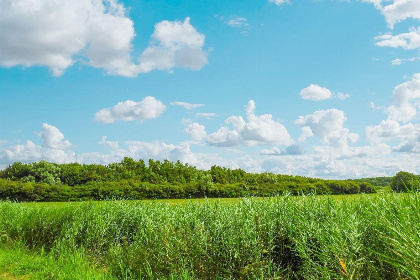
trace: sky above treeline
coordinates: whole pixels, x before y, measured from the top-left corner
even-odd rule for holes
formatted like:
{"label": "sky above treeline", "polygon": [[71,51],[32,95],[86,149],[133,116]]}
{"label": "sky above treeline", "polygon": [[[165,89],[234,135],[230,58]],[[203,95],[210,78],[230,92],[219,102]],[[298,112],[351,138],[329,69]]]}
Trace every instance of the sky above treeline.
{"label": "sky above treeline", "polygon": [[402,169],[420,175],[420,0],[287,0],[196,1],[94,0],[0,0],[0,169],[16,162],[46,161],[61,163],[73,162],[106,164],[120,161],[125,158],[181,161],[205,170],[216,165],[253,172],[268,172],[326,178],[349,178],[391,176]]}

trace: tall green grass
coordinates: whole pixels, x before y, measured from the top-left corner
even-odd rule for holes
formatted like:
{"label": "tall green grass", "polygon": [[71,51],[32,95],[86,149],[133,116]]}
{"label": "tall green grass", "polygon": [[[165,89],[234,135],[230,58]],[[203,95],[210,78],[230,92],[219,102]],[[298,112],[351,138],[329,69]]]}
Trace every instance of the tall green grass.
{"label": "tall green grass", "polygon": [[53,205],[38,206],[8,202],[0,202],[0,232],[3,249],[22,244],[32,252],[43,251],[48,256],[57,260],[63,260],[62,256],[77,256],[87,263],[84,267],[92,267],[110,277],[120,279],[346,279],[420,279],[420,194],[382,194],[373,198],[366,195],[350,200],[336,201],[327,197],[304,196],[299,199],[285,196],[262,200],[244,198],[237,203],[189,203],[181,205],[122,201],[70,203],[58,208]]}

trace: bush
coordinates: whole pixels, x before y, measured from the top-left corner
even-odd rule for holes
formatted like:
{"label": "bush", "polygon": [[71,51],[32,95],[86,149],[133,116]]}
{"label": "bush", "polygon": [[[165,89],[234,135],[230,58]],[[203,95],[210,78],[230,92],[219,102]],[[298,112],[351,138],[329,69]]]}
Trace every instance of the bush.
{"label": "bush", "polygon": [[400,171],[393,177],[390,185],[391,185],[392,190],[399,192],[418,191],[420,189],[420,185],[419,181],[417,177],[411,173],[402,171]]}

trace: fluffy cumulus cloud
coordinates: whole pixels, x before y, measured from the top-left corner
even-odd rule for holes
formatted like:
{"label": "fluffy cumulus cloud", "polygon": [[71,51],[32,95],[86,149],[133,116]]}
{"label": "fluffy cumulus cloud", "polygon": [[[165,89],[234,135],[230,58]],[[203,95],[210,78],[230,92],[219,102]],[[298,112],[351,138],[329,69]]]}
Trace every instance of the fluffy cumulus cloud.
{"label": "fluffy cumulus cloud", "polygon": [[[218,153],[193,153],[189,144],[170,144],[160,141],[151,142],[135,141],[127,141],[121,144],[116,141],[109,141],[105,135],[98,144],[111,147],[108,153],[85,153],[77,155],[65,146],[59,144],[63,149],[50,148],[51,142],[43,139],[43,134],[39,133],[43,143],[39,146],[30,140],[23,144],[9,146],[0,151],[0,164],[3,168],[15,161],[28,162],[37,161],[44,159],[51,162],[64,163],[76,162],[84,163],[107,164],[120,161],[125,157],[130,157],[147,161],[147,159],[180,161],[194,165],[202,169],[208,169],[214,164],[231,168],[240,168],[248,172],[261,172],[268,171],[277,173],[329,178],[350,178],[380,176],[391,176],[401,170],[415,173],[420,171],[418,158],[409,153],[420,152],[419,146],[414,146],[411,139],[414,131],[419,135],[420,127],[416,126],[389,124],[391,132],[380,131],[376,128],[376,136],[371,136],[387,141],[394,135],[399,135],[403,141],[392,149],[384,143],[376,143],[370,146],[362,147],[352,147],[338,148],[330,146],[314,146],[311,154],[302,153],[302,149],[297,144],[293,144],[283,150],[277,147],[261,150],[259,154],[263,157],[253,154],[228,158]],[[45,126],[47,130],[57,134],[58,129]],[[53,143],[65,143],[60,135]]]}
{"label": "fluffy cumulus cloud", "polygon": [[165,111],[166,107],[162,102],[153,97],[149,96],[138,102],[128,100],[123,102],[119,102],[114,106],[110,108],[106,108],[101,110],[96,113],[94,117],[96,121],[103,123],[113,123],[117,121],[143,121],[149,119],[157,118]]}
{"label": "fluffy cumulus cloud", "polygon": [[186,110],[190,110],[196,108],[204,106],[204,104],[195,104],[184,102],[171,102],[170,105],[180,106],[185,108]]}
{"label": "fluffy cumulus cloud", "polygon": [[400,152],[409,152],[420,153],[420,124],[414,124],[410,123],[402,125],[396,121],[392,120],[383,120],[379,125],[375,126],[370,126],[366,127],[366,137],[368,141],[375,145],[383,143],[393,142],[397,139],[399,143],[393,147],[393,151]]}
{"label": "fluffy cumulus cloud", "polygon": [[68,149],[72,147],[72,145],[68,140],[64,140],[64,135],[54,126],[44,123],[42,126],[42,131],[41,136],[43,140],[43,143],[46,148],[57,149]]}
{"label": "fluffy cumulus cloud", "polygon": [[195,140],[201,140],[205,138],[207,134],[206,133],[205,128],[204,126],[199,124],[196,122],[190,124],[185,128],[185,132]]}
{"label": "fluffy cumulus cloud", "polygon": [[245,107],[246,115],[246,120],[241,116],[231,116],[225,120],[225,124],[229,126],[224,126],[215,132],[208,135],[206,141],[209,145],[229,147],[230,146],[244,146],[267,145],[289,145],[294,143],[286,128],[280,123],[274,120],[272,114],[266,114],[258,116],[254,114],[255,108],[255,103],[251,99]]}
{"label": "fluffy cumulus cloud", "polygon": [[395,87],[393,94],[391,98],[392,105],[386,109],[389,115],[388,118],[392,120],[401,121],[406,122],[411,120],[418,115],[418,111],[420,108],[420,73],[416,73],[418,74],[414,74],[412,79]]}
{"label": "fluffy cumulus cloud", "polygon": [[151,43],[142,54],[139,59],[140,63],[139,68],[139,72],[149,72],[156,69],[169,71],[175,67],[180,67],[194,70],[198,70],[208,63],[207,54],[202,48],[205,40],[205,36],[197,31],[190,23],[190,18],[186,18],[183,22],[179,21],[163,21],[156,24]]}
{"label": "fluffy cumulus cloud", "polygon": [[[393,27],[395,24],[408,18],[411,18],[420,20],[420,2],[417,0],[393,0],[392,3],[381,8],[381,12],[385,17],[390,27]],[[389,1],[381,1],[385,4]]]}
{"label": "fluffy cumulus cloud", "polygon": [[99,143],[110,147],[110,152],[106,154],[92,152],[90,153],[77,154],[70,149],[72,146],[69,141],[65,140],[63,135],[58,128],[47,124],[43,124],[42,131],[39,135],[42,140],[42,145],[38,145],[31,141],[26,141],[25,144],[11,145],[0,151],[0,165],[3,167],[16,161],[29,162],[44,160],[52,162],[60,163],[81,162],[85,163],[106,164],[120,161],[125,157],[140,158],[145,160],[152,159],[162,160],[167,159],[173,161],[179,160],[185,163],[193,164],[197,164],[197,157],[192,153],[188,144],[179,144],[181,145],[168,144],[158,141],[149,143],[138,141],[127,141],[123,143],[124,147],[120,147],[118,141],[109,141],[105,135]]}
{"label": "fluffy cumulus cloud", "polygon": [[400,34],[395,35],[389,34],[382,35],[375,37],[376,43],[377,46],[384,47],[401,48],[409,50],[416,49],[420,48],[420,27],[416,28],[411,28],[408,32]]}
{"label": "fluffy cumulus cloud", "polygon": [[135,35],[132,20],[126,16],[126,11],[123,5],[114,0],[107,0],[103,1],[95,0],[68,1],[62,0],[53,1],[43,0],[37,1],[23,0],[11,1],[0,1],[0,65],[8,67],[19,65],[29,66],[40,65],[49,67],[55,76],[61,75],[63,71],[75,63],[75,55],[84,53],[89,65],[105,69],[108,73],[132,77],[135,66],[130,60],[131,42]]}
{"label": "fluffy cumulus cloud", "polygon": [[185,163],[196,164],[197,160],[195,156],[191,151],[189,145],[181,145],[167,144],[163,142],[159,141],[153,142],[152,143],[137,141],[127,141],[126,143],[128,152],[132,157],[136,158],[162,160],[167,159],[173,161],[179,160]]}
{"label": "fluffy cumulus cloud", "polygon": [[76,155],[73,151],[69,150],[73,145],[68,140],[64,140],[64,135],[54,126],[44,123],[42,126],[42,132],[38,134],[42,140],[42,145],[38,145],[31,141],[27,141],[23,144],[13,145],[5,148],[0,154],[0,163],[5,164],[9,164],[18,161],[29,162],[44,159],[48,161],[60,163],[76,162]]}
{"label": "fluffy cumulus cloud", "polygon": [[381,121],[379,125],[366,127],[366,138],[372,145],[385,144],[393,145],[391,149],[395,152],[414,153],[420,153],[420,124],[408,122],[414,120],[419,116],[420,102],[420,74],[415,74],[412,79],[395,87],[391,99],[392,105],[385,109],[385,112],[389,115],[386,120]]}
{"label": "fluffy cumulus cloud", "polygon": [[328,89],[324,87],[322,87],[316,84],[311,84],[311,85],[301,90],[300,94],[301,98],[309,100],[316,100],[314,101],[329,99],[332,97],[332,92]]}
{"label": "fluffy cumulus cloud", "polygon": [[350,133],[348,129],[343,127],[345,120],[347,119],[343,111],[335,109],[330,109],[328,110],[323,110],[317,111],[310,115],[303,116],[299,116],[299,118],[294,122],[301,127],[302,134],[299,140],[303,142],[309,137],[315,136],[321,139],[325,143],[330,145],[333,147],[346,147],[349,143],[353,143],[357,141],[359,137],[358,134]]}
{"label": "fluffy cumulus cloud", "polygon": [[295,156],[290,155],[278,156],[270,156],[264,159],[260,162],[260,166],[265,170],[277,173],[298,175],[327,178],[354,178],[378,176],[393,176],[397,172],[401,170],[406,170],[414,173],[418,172],[419,160],[405,153],[400,153],[391,156],[392,151],[388,146],[384,144],[361,147],[349,147],[345,150],[326,146],[314,146],[311,154],[306,154]]}
{"label": "fluffy cumulus cloud", "polygon": [[309,100],[317,101],[329,99],[334,98],[336,98],[340,100],[344,100],[350,97],[350,94],[346,93],[338,92],[340,93],[334,93],[330,90],[324,87],[322,87],[317,84],[311,84],[311,85],[305,88],[300,91],[300,96],[302,99]]}
{"label": "fluffy cumulus cloud", "polygon": [[97,143],[108,146],[113,149],[118,149],[119,147],[118,141],[111,141],[107,140],[107,136],[103,136],[100,142]]}
{"label": "fluffy cumulus cloud", "polygon": [[[395,0],[391,1],[387,0],[364,0],[364,2],[372,2],[378,10],[379,9],[385,18],[390,28],[393,29],[394,25],[409,18],[420,20],[420,1],[416,0]],[[388,47],[408,49],[416,49],[420,48],[420,29],[413,27],[408,32],[394,35],[391,33],[375,37],[376,45],[383,47]]]}
{"label": "fluffy cumulus cloud", "polygon": [[59,76],[79,58],[91,66],[103,69],[109,74],[134,77],[141,73],[157,69],[169,70],[173,67],[183,67],[193,69],[199,69],[207,63],[207,55],[201,48],[204,43],[204,35],[200,34],[190,25],[188,17],[183,23],[164,21],[156,24],[153,36],[153,41],[140,58],[140,65],[133,62],[131,54],[133,48],[132,41],[135,36],[133,21],[128,17],[126,8],[116,0],[84,0],[72,1],[58,0],[54,1],[42,0],[37,1],[25,0],[5,0],[0,2],[0,66],[9,67],[20,65],[28,67],[35,65],[48,66],[55,76]]}

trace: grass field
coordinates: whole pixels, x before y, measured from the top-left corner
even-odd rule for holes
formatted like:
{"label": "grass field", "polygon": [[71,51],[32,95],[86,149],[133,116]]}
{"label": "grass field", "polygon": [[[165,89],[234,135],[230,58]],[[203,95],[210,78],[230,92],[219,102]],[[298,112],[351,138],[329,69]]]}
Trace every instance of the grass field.
{"label": "grass field", "polygon": [[372,195],[289,197],[200,200],[76,202],[70,203],[24,203],[0,202],[0,279],[245,279],[420,279],[420,194],[377,194]]}

